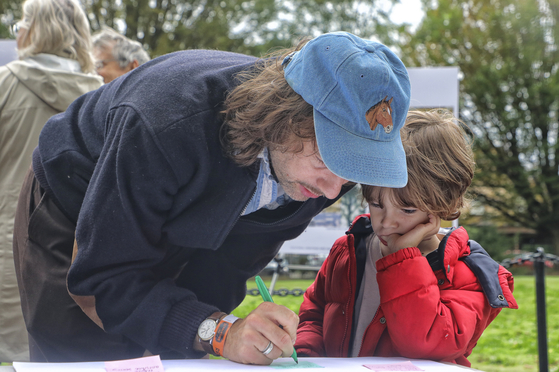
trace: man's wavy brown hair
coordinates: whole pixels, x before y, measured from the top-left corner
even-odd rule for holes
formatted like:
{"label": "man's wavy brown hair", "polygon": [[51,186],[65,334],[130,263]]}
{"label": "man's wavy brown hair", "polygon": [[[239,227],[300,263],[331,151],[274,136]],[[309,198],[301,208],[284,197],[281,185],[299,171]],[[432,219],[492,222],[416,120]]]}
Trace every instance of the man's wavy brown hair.
{"label": "man's wavy brown hair", "polygon": [[[473,135],[467,125],[453,116],[448,110],[437,109],[429,111],[409,111],[405,124],[400,133],[405,152],[408,171],[408,183],[404,188],[392,189],[391,197],[394,204],[404,207],[412,207],[437,216],[444,220],[453,220],[458,218],[465,203],[465,194],[473,179],[475,166],[473,152],[471,147]],[[367,202],[382,200],[382,188],[363,185],[362,190],[363,196]]]}
{"label": "man's wavy brown hair", "polygon": [[308,38],[301,41],[297,46],[272,53],[258,61],[254,68],[236,75],[241,82],[227,97],[225,101],[225,122],[222,128],[222,143],[227,155],[233,158],[239,165],[248,166],[256,161],[259,154],[265,147],[287,151],[301,151],[303,141],[315,141],[315,136],[312,106],[291,88],[285,79],[282,64],[283,59],[292,52],[299,50],[310,40]]}

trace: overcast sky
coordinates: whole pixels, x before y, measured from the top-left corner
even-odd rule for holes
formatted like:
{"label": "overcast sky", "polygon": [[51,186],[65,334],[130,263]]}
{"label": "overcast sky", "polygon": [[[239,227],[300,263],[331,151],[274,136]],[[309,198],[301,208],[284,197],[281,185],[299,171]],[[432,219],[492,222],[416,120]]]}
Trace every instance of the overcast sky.
{"label": "overcast sky", "polygon": [[421,4],[420,0],[400,0],[400,3],[394,6],[394,9],[391,16],[391,20],[396,23],[408,23],[412,24],[414,28],[418,25],[425,13],[422,11]]}

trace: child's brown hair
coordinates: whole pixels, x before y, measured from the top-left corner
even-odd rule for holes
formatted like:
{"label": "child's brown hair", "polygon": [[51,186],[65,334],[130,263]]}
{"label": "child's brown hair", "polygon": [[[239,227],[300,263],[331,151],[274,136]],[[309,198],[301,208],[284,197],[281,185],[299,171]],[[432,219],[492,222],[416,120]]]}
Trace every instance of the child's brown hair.
{"label": "child's brown hair", "polygon": [[[406,123],[401,130],[401,136],[406,156],[408,172],[408,182],[405,187],[392,189],[391,196],[395,204],[405,207],[414,207],[426,212],[437,216],[444,220],[453,220],[458,218],[465,203],[465,194],[472,181],[475,167],[473,152],[471,146],[473,135],[467,125],[455,117],[448,110],[442,109],[427,111],[409,111],[406,119]],[[362,185],[362,193],[367,202],[382,200],[382,188],[366,185]]]}

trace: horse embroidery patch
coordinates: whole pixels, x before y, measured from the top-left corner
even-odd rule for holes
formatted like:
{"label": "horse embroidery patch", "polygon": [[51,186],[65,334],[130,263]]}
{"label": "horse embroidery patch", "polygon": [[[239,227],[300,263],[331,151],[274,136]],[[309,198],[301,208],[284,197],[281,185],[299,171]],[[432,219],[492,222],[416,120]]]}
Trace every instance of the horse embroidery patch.
{"label": "horse embroidery patch", "polygon": [[386,97],[374,106],[369,109],[366,114],[366,119],[369,124],[371,130],[374,131],[379,123],[381,124],[386,134],[390,133],[393,128],[393,123],[391,113],[391,103],[393,99],[387,100],[387,97]]}

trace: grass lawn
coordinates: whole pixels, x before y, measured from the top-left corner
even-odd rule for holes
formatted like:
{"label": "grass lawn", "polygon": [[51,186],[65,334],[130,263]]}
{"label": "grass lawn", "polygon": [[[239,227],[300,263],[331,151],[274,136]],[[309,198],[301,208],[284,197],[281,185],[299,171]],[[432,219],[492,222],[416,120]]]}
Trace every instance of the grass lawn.
{"label": "grass lawn", "polygon": [[[519,306],[519,310],[504,309],[483,334],[469,359],[473,368],[489,372],[509,372],[532,371],[539,371],[538,357],[537,330],[535,300],[535,280],[533,276],[515,276],[515,285],[514,294]],[[546,291],[548,342],[548,359],[551,372],[559,372],[559,276],[546,276]],[[248,295],[243,302],[233,313],[241,318],[245,316],[262,302],[261,297]],[[294,296],[290,295],[283,297],[275,295],[274,302],[286,306],[297,313],[304,296]],[[289,289],[300,288],[305,289],[311,284],[313,280],[278,280],[274,289],[285,288]],[[249,289],[257,287],[253,279],[246,283]],[[264,278],[265,283],[268,287],[271,281]]]}

